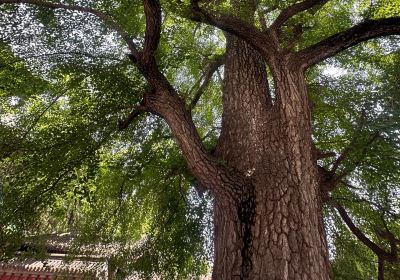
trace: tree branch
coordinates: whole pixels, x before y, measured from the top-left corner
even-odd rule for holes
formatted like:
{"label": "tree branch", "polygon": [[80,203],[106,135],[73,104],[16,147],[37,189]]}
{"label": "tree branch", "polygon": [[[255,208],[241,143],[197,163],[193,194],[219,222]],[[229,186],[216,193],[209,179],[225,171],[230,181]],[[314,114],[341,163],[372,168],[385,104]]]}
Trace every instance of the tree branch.
{"label": "tree branch", "polygon": [[[334,173],[335,174],[337,170],[344,160],[346,160],[349,154],[351,154],[357,147],[357,139],[358,141],[357,132],[361,131],[366,123],[366,113],[364,109],[363,109],[360,116],[360,119],[355,132],[350,143],[342,152],[333,164],[333,165],[330,172]],[[372,144],[379,135],[379,131],[376,131],[364,146],[363,153],[365,153],[368,146]]]}
{"label": "tree branch", "polygon": [[235,172],[230,172],[230,170],[219,163],[217,159],[212,156],[205,148],[194,124],[190,111],[186,109],[185,103],[176,93],[173,89],[169,91],[164,89],[148,93],[145,97],[145,106],[152,112],[162,117],[169,126],[176,141],[179,146],[191,172],[198,180],[202,185],[207,187],[215,196],[222,196],[234,198],[234,191],[238,186],[247,184],[247,178]]}
{"label": "tree branch", "polygon": [[[199,87],[195,93],[193,98],[190,104],[190,109],[192,110],[197,104],[201,96],[211,80],[213,75],[218,69],[221,66],[225,63],[225,55],[221,55],[223,56],[218,56],[215,60],[210,63],[206,69],[205,73],[202,76],[200,80],[196,83]],[[200,82],[203,81],[202,83]]]}
{"label": "tree branch", "polygon": [[265,16],[262,12],[258,12],[257,15],[259,22],[261,26],[261,30],[265,32],[266,30],[267,32],[268,28]]}
{"label": "tree branch", "polygon": [[[202,184],[206,186],[217,196],[221,195],[236,199],[237,191],[243,186],[251,186],[249,179],[236,173],[221,165],[214,157],[209,154],[202,143],[192,119],[190,111],[186,110],[185,104],[167,79],[159,69],[154,55],[159,43],[161,28],[161,11],[159,0],[143,0],[146,22],[146,31],[143,51],[138,51],[128,33],[119,26],[105,14],[94,9],[73,5],[59,4],[38,0],[0,0],[0,4],[11,3],[22,3],[45,7],[52,9],[63,9],[89,13],[101,19],[120,35],[126,41],[131,52],[128,56],[137,67],[149,84],[151,90],[145,94],[143,104],[146,110],[162,117],[168,124],[182,152],[191,172]],[[213,17],[203,14],[199,8],[197,14],[197,20],[208,19],[227,31],[231,30],[257,44],[258,48],[268,53],[267,36],[253,26],[248,24],[243,27],[242,21],[224,17],[218,18],[214,22]],[[133,110],[126,120],[120,123],[120,128],[126,127],[138,115],[139,111]]]}
{"label": "tree branch", "polygon": [[332,173],[336,173],[337,170],[341,164],[348,156],[354,149],[356,145],[355,146],[354,138],[353,140],[342,152],[336,160],[333,165],[330,172]]}
{"label": "tree branch", "polygon": [[302,50],[295,54],[295,58],[299,60],[300,66],[304,69],[308,68],[344,50],[362,42],[371,39],[384,36],[400,34],[400,17],[389,18],[374,20],[368,20],[350,28],[347,30],[334,35],[327,38],[314,45]]}
{"label": "tree branch", "polygon": [[144,45],[144,49],[143,51],[146,56],[154,55],[159,43],[161,30],[161,8],[160,4],[158,0],[144,0],[143,2],[144,6],[144,10],[146,18],[146,28]]}
{"label": "tree branch", "polygon": [[269,30],[265,32],[260,31],[253,25],[238,18],[221,14],[217,14],[216,12],[210,12],[206,11],[199,6],[199,0],[191,0],[191,19],[195,21],[204,23],[209,24],[229,33],[233,34],[249,43],[267,59],[271,58],[272,53],[276,51],[277,48],[275,44],[272,36]]}
{"label": "tree branch", "polygon": [[161,16],[161,8],[159,0],[143,0],[144,9],[146,20],[146,27],[144,45],[143,51],[139,52],[137,55],[129,56],[131,60],[138,68],[141,73],[151,86],[153,91],[158,91],[163,90],[170,91],[174,90],[172,86],[161,72],[158,67],[155,55],[160,40],[162,19]]}
{"label": "tree branch", "polygon": [[88,7],[84,7],[76,5],[69,5],[38,0],[0,0],[0,5],[5,4],[27,4],[32,5],[54,9],[62,9],[81,12],[91,14],[95,16],[104,22],[112,29],[118,33],[127,44],[133,56],[137,56],[138,52],[136,46],[133,42],[131,36],[124,30],[113,20],[109,16],[102,12]]}
{"label": "tree branch", "polygon": [[[348,156],[355,148],[355,144],[351,147],[352,146],[347,147],[349,148],[348,150],[343,152],[336,161],[331,171],[332,173],[336,173],[337,167],[335,166],[339,166]],[[365,157],[365,155],[370,145],[379,137],[380,133],[379,131],[376,131],[370,138],[361,151],[361,158]],[[360,158],[358,161],[353,162],[354,167],[348,170],[337,176],[338,179],[340,180],[346,176],[354,170],[362,161]]]}
{"label": "tree branch", "polygon": [[118,129],[121,131],[127,128],[133,121],[135,119],[142,113],[146,111],[147,108],[143,105],[143,102],[141,102],[141,104],[137,106],[135,106],[131,112],[127,117],[127,118],[123,120],[119,120],[118,125]]}
{"label": "tree branch", "polygon": [[[241,177],[230,171],[219,164],[217,160],[212,157],[205,148],[202,142],[195,126],[190,112],[186,108],[185,103],[179,96],[176,91],[158,67],[156,59],[154,55],[157,48],[160,36],[161,26],[161,10],[158,0],[144,0],[146,19],[146,30],[144,47],[144,51],[139,53],[137,57],[131,55],[130,57],[149,84],[151,90],[144,95],[143,107],[145,105],[146,110],[163,118],[169,126],[176,141],[179,146],[191,172],[203,185],[207,186],[214,195],[218,196],[222,194],[233,197],[232,188],[240,184],[244,185],[247,182],[245,177]],[[134,119],[138,113],[134,110],[129,119]]]}
{"label": "tree branch", "polygon": [[57,95],[45,108],[34,120],[25,132],[23,136],[22,137],[23,140],[25,140],[27,136],[38,123],[40,120],[53,105],[64,95],[66,91],[63,91],[63,92]]}
{"label": "tree branch", "polygon": [[315,161],[326,158],[331,157],[337,156],[335,152],[327,151],[329,152],[322,151],[318,148],[314,142],[312,142],[311,145],[313,158],[314,160]]}
{"label": "tree branch", "polygon": [[355,225],[345,209],[337,202],[331,198],[327,202],[338,211],[341,217],[346,224],[350,230],[360,241],[374,252],[378,257],[380,259],[393,263],[398,261],[397,254],[393,254],[393,252],[388,252],[369,239],[359,228]]}
{"label": "tree branch", "polygon": [[[298,24],[292,27],[293,37],[289,39],[288,40],[286,47],[286,49],[290,51],[291,50],[293,49],[300,39],[303,33],[303,28],[302,24]],[[282,38],[282,36],[279,37]]]}
{"label": "tree branch", "polygon": [[317,5],[322,5],[329,1],[330,0],[306,0],[292,5],[282,11],[276,19],[271,26],[271,29],[276,30],[280,28],[284,23],[294,16],[311,8]]}
{"label": "tree branch", "polygon": [[378,258],[378,280],[384,280],[384,260],[382,258]]}
{"label": "tree branch", "polygon": [[[343,182],[342,179],[346,177],[350,173],[363,161],[360,160],[353,163],[354,167],[347,170],[338,175],[335,173],[344,160],[346,160],[351,153],[355,150],[357,146],[354,138],[352,142],[345,148],[340,156],[336,160],[333,164],[332,170],[325,170],[327,169],[319,165],[318,167],[320,179],[320,188],[323,200],[325,201],[328,197],[329,192],[333,191],[339,183]],[[366,153],[368,148],[379,136],[379,132],[377,130],[372,136],[364,146],[361,152],[362,156],[360,157],[364,157]]]}
{"label": "tree branch", "polygon": [[[386,214],[390,216],[394,219],[400,219],[400,215],[386,208],[375,202],[367,200],[367,199],[359,197],[358,195],[353,192],[353,194],[355,197],[354,199],[350,199],[345,197],[337,197],[336,195],[336,199],[340,201],[346,201],[352,203],[357,203],[357,204],[361,203],[365,203],[373,209],[375,210],[374,207],[382,214]],[[353,189],[357,191],[360,190],[360,189],[344,181],[339,182],[349,189]]]}
{"label": "tree branch", "polygon": [[86,52],[72,51],[62,51],[58,52],[47,53],[37,54],[31,54],[27,53],[23,54],[20,54],[20,57],[9,63],[7,65],[11,65],[22,61],[28,59],[33,59],[50,56],[70,56],[68,57],[75,56],[86,57],[92,59],[104,59],[112,61],[124,62],[124,60],[115,57],[99,56]]}
{"label": "tree branch", "polygon": [[33,205],[37,206],[37,200],[41,198],[45,194],[57,187],[58,183],[71,171],[71,168],[68,168],[62,172],[49,187],[39,192],[40,193],[36,195],[32,198],[33,197],[26,198],[21,202],[20,203],[18,207],[14,209],[13,214],[15,214],[25,208],[29,205]]}

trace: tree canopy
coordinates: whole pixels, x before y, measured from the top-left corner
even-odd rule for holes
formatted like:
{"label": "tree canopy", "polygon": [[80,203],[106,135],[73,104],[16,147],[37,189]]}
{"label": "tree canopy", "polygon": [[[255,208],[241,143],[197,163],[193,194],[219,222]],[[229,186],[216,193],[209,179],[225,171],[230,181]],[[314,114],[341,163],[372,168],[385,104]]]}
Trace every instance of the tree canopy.
{"label": "tree canopy", "polygon": [[[205,191],[186,163],[183,153],[165,121],[159,114],[144,109],[143,95],[153,90],[142,73],[151,70],[135,66],[138,56],[141,49],[153,54],[162,73],[181,98],[192,117],[203,145],[211,154],[215,148],[221,129],[225,50],[224,32],[231,32],[250,41],[259,35],[252,29],[263,30],[272,25],[282,25],[282,46],[300,54],[306,73],[307,86],[312,106],[312,138],[321,154],[318,161],[321,170],[329,176],[336,173],[334,188],[323,210],[330,256],[335,279],[374,279],[378,272],[378,252],[397,253],[400,235],[400,43],[398,35],[366,41],[360,44],[364,39],[345,40],[345,31],[352,27],[356,33],[382,23],[390,30],[399,28],[400,1],[378,0],[285,1],[255,0],[257,19],[253,28],[247,27],[248,15],[227,1],[205,4],[200,1],[161,1],[161,17],[151,13],[141,1],[95,1],[89,0],[33,1],[0,1],[0,258],[4,259],[12,255],[27,238],[53,232],[75,232],[82,243],[115,242],[130,244],[141,241],[136,249],[123,251],[113,265],[119,268],[120,278],[134,270],[148,276],[155,273],[166,279],[188,279],[209,273],[213,259],[212,195]],[[400,279],[399,261],[385,264],[385,279]],[[336,50],[325,51],[326,45],[341,40]],[[161,28],[159,39],[151,35],[150,28]],[[242,21],[239,29],[231,28],[231,19]],[[261,53],[270,46],[254,43],[255,48]],[[269,87],[274,96],[274,84],[270,76]],[[309,10],[300,8],[312,2]],[[211,7],[215,16],[205,13]],[[327,60],[319,62],[326,55]]]}

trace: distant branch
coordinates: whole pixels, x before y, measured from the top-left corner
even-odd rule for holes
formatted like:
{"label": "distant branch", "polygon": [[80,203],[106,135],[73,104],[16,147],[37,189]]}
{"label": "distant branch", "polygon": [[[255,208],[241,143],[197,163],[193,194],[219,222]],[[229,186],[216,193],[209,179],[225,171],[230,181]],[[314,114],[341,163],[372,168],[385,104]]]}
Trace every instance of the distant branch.
{"label": "distant branch", "polygon": [[[349,199],[345,197],[336,197],[337,200],[342,201],[346,201],[351,203],[355,203],[359,204],[360,203],[364,203],[368,205],[373,208],[377,209],[380,213],[389,215],[390,216],[395,219],[400,219],[400,215],[394,212],[389,210],[381,205],[375,202],[368,200],[364,198],[361,198],[353,192],[353,195],[357,198]],[[348,183],[343,181],[339,182],[350,189],[359,190],[359,189]]]}
{"label": "distant branch", "polygon": [[71,171],[71,168],[68,168],[62,172],[54,181],[49,187],[41,191],[36,195],[33,197],[25,198],[23,202],[20,202],[18,207],[14,209],[13,214],[15,214],[20,211],[27,207],[29,206],[27,205],[33,205],[37,206],[38,205],[37,201],[41,198],[44,196],[43,195],[51,191],[57,187],[59,182]]}
{"label": "distant branch", "polygon": [[[344,160],[346,160],[349,154],[351,154],[357,147],[357,142],[358,138],[357,136],[357,132],[362,130],[366,123],[366,113],[364,109],[363,109],[360,115],[360,119],[358,123],[357,128],[355,128],[356,132],[354,134],[350,143],[342,152],[333,164],[331,171],[334,175],[335,174],[337,170]],[[365,147],[367,147],[379,136],[379,132],[378,131],[373,134],[373,135],[369,141],[365,144],[363,152],[367,152],[366,151]]]}
{"label": "distant branch", "polygon": [[26,53],[24,54],[20,54],[20,57],[7,64],[11,65],[22,61],[26,59],[32,59],[51,56],[70,56],[68,57],[75,56],[86,57],[92,59],[103,59],[112,61],[125,62],[123,61],[125,60],[114,57],[102,56],[97,56],[93,54],[86,52],[73,51],[69,51],[65,52],[66,51],[62,51],[58,52],[45,53],[37,54],[30,54]]}
{"label": "distant branch", "polygon": [[[340,175],[339,174],[340,179],[344,178],[346,176],[351,172],[361,163],[362,163],[362,158],[364,158],[366,153],[368,149],[375,140],[379,137],[380,133],[379,131],[376,131],[364,145],[361,151],[361,155],[359,160],[355,162],[353,162],[354,168],[351,169],[346,171]],[[356,145],[353,141],[342,153],[335,162],[331,170],[332,173],[336,173],[337,170],[340,165],[348,156],[352,152],[356,149]]]}
{"label": "distant branch", "polygon": [[27,136],[37,124],[40,120],[46,113],[65,93],[65,91],[63,91],[63,92],[57,95],[44,109],[34,120],[28,128],[24,134],[22,138],[24,141]]}
{"label": "distant branch", "polygon": [[284,23],[294,16],[311,8],[318,5],[322,5],[329,1],[330,0],[305,0],[305,1],[294,4],[283,10],[276,19],[271,26],[271,29],[277,29],[281,27]]}
{"label": "distant branch", "polygon": [[142,101],[140,105],[134,107],[129,115],[124,120],[120,120],[118,123],[118,129],[121,131],[127,128],[140,114],[146,111],[146,107],[142,104],[144,103]]}
{"label": "distant branch", "polygon": [[323,40],[318,43],[300,51],[295,56],[300,62],[301,67],[305,69],[310,67],[344,50],[360,43],[377,37],[400,34],[400,17],[389,18],[374,20],[367,20],[342,32],[338,33]]}
{"label": "distant branch", "polygon": [[124,30],[113,20],[109,16],[102,12],[88,7],[84,7],[76,5],[69,5],[38,0],[0,0],[0,4],[26,4],[44,7],[51,9],[61,9],[81,12],[91,14],[95,16],[104,22],[112,29],[118,33],[123,39],[127,44],[132,54],[136,56],[138,53],[136,46],[133,42],[131,36]]}
{"label": "distant branch", "polygon": [[247,22],[233,16],[229,16],[217,13],[218,12],[209,12],[199,6],[199,0],[191,0],[191,19],[198,22],[202,22],[216,27],[224,31],[231,33],[244,40],[251,45],[256,49],[266,58],[271,57],[271,52],[275,52],[276,48],[273,43],[272,37],[268,30],[266,32],[262,32],[253,25]]}
{"label": "distant branch", "polygon": [[397,248],[392,248],[390,253],[383,249],[371,240],[355,225],[345,209],[337,202],[332,199],[328,199],[328,203],[338,211],[341,217],[348,227],[353,234],[365,245],[369,248],[377,255],[379,259],[393,263],[398,261],[397,254]]}
{"label": "distant branch", "polygon": [[355,147],[355,143],[352,141],[342,152],[336,160],[333,165],[331,171],[333,173],[335,173],[343,161],[347,158],[350,153]]}
{"label": "distant branch", "polygon": [[[324,167],[318,165],[318,168],[320,179],[320,188],[323,200],[325,200],[328,196],[329,192],[333,191],[337,187],[339,183],[343,183],[343,179],[357,167],[362,161],[361,159],[364,158],[370,145],[378,138],[380,132],[375,132],[364,146],[361,151],[361,155],[359,156],[360,160],[353,162],[353,167],[345,171],[340,174],[337,174],[337,170],[339,167],[349,156],[357,147],[357,145],[354,138],[353,140],[343,151],[333,164],[332,170],[328,170]],[[327,153],[326,156],[331,156],[335,154],[333,154]]]}
{"label": "distant branch", "polygon": [[220,66],[224,64],[225,60],[225,56],[218,56],[217,58],[208,65],[204,73],[201,78],[197,84],[199,86],[196,92],[195,93],[193,98],[190,104],[190,109],[193,109],[197,104],[200,99],[201,96],[211,80],[213,75],[217,71]]}

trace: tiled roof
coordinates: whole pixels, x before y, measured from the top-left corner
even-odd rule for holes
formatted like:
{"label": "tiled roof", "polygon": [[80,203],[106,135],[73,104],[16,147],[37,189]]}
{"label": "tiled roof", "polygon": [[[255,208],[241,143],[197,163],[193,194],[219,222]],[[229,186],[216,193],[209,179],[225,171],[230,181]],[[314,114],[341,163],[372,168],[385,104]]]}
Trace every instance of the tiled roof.
{"label": "tiled roof", "polygon": [[74,258],[71,260],[66,259],[66,255],[52,254],[44,260],[39,260],[31,258],[25,259],[20,259],[16,258],[12,259],[7,262],[0,262],[0,272],[10,271],[39,272],[43,273],[77,275],[91,275],[97,279],[107,279],[107,271],[108,269],[106,260],[101,258]]}
{"label": "tiled roof", "polygon": [[[110,257],[120,254],[121,250],[124,250],[137,248],[147,241],[146,237],[135,243],[122,245],[124,244],[115,242],[111,243],[103,243],[85,244],[81,244],[77,241],[78,237],[70,233],[64,233],[62,234],[50,234],[39,237],[45,241],[47,252],[52,253],[68,254],[93,255],[111,258]],[[28,242],[27,247],[31,243],[33,244],[34,242]]]}
{"label": "tiled roof", "polygon": [[[39,237],[45,240],[47,252],[50,253],[43,261],[36,258],[26,258],[22,259],[18,256],[6,262],[0,262],[0,280],[40,280],[67,279],[72,280],[85,279],[107,280],[109,275],[108,266],[108,259],[118,255],[122,249],[131,249],[140,247],[145,244],[148,239],[144,238],[140,241],[134,244],[126,246],[116,243],[106,244],[102,243],[87,245],[77,245],[75,242],[76,237],[68,233],[63,234],[52,234]],[[142,278],[135,273],[124,280],[139,280]],[[27,242],[26,247],[32,246],[35,242]],[[211,276],[205,276],[200,280],[209,280]],[[159,277],[153,276],[152,280],[159,280]],[[59,275],[67,275],[67,278],[60,278]]]}

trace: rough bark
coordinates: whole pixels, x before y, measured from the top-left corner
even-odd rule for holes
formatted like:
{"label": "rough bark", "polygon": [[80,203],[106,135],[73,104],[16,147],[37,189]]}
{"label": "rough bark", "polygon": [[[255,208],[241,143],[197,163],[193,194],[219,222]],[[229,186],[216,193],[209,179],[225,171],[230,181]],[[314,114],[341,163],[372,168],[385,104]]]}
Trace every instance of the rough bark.
{"label": "rough bark", "polygon": [[251,185],[243,186],[241,192],[231,200],[220,197],[215,200],[215,258],[213,279],[330,279],[330,270],[322,217],[321,202],[317,172],[312,156],[310,116],[308,100],[304,79],[302,72],[290,68],[290,61],[277,60],[272,69],[276,83],[276,101],[272,102],[268,89],[264,60],[250,45],[232,36],[227,36],[227,59],[225,69],[224,95],[223,100],[224,109],[221,136],[215,153],[232,169],[248,178]]}

